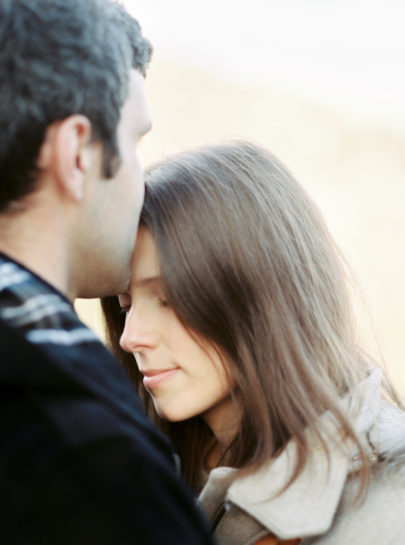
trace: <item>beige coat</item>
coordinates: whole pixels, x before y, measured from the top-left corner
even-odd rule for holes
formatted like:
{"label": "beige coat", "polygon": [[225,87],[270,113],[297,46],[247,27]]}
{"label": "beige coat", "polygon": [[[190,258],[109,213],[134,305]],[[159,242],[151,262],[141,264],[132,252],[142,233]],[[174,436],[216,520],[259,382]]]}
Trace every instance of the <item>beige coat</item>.
{"label": "beige coat", "polygon": [[200,500],[210,519],[216,526],[216,534],[219,545],[250,545],[266,535],[273,534],[282,539],[302,537],[301,545],[405,545],[405,413],[382,400],[380,394],[381,370],[374,370],[366,381],[359,386],[354,397],[343,402],[347,405],[355,400],[360,403],[361,408],[353,422],[357,430],[367,443],[367,451],[373,466],[372,479],[366,495],[361,503],[352,504],[358,490],[358,478],[359,460],[353,444],[338,444],[336,428],[330,415],[325,415],[318,421],[321,428],[329,433],[331,449],[329,472],[327,459],[322,449],[314,447],[314,456],[296,480],[280,495],[275,495],[288,480],[295,452],[294,442],[290,442],[281,455],[255,474],[232,481],[234,469],[224,467],[214,469],[200,496]]}

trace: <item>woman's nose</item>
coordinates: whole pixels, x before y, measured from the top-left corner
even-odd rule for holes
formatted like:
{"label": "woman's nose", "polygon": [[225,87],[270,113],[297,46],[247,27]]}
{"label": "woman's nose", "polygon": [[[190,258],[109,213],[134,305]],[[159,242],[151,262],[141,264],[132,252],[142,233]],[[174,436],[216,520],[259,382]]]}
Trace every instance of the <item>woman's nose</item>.
{"label": "woman's nose", "polygon": [[120,338],[120,345],[123,350],[131,353],[138,352],[142,352],[142,350],[153,347],[156,343],[156,333],[146,316],[139,316],[139,313],[131,309],[126,316],[125,326],[122,334]]}

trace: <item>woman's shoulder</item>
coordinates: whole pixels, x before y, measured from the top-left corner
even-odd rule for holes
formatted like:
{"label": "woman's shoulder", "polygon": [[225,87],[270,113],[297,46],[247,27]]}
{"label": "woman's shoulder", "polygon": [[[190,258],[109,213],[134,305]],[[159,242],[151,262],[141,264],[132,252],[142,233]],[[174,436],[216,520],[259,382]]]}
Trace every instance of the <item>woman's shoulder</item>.
{"label": "woman's shoulder", "polygon": [[380,458],[382,458],[387,461],[386,468],[393,467],[400,468],[405,458],[405,410],[383,400],[380,404],[378,414],[374,424],[368,434],[368,439]]}
{"label": "woman's shoulder", "polygon": [[[348,459],[346,454],[339,448],[331,450],[329,458],[321,451],[316,450],[307,465],[292,484],[279,494],[290,474],[293,443],[289,445],[281,455],[259,470],[244,477],[234,479],[235,475],[229,468],[218,468],[212,472],[201,499],[211,519],[217,521],[217,534],[222,532],[227,539],[236,528],[251,528],[249,535],[258,537],[264,529],[285,539],[303,537],[302,545],[333,545],[344,543],[386,545],[405,533],[405,413],[391,404],[382,402],[372,426],[365,435],[370,443],[370,460],[373,464],[368,485],[363,495],[358,500],[360,477],[358,455]],[[218,506],[223,507],[219,521],[214,516],[218,511]],[[224,538],[220,543],[233,542]],[[253,528],[251,524],[259,525]]]}
{"label": "woman's shoulder", "polygon": [[370,443],[374,450],[376,457],[376,461],[372,468],[369,481],[363,494],[359,497],[360,480],[356,472],[350,473],[346,481],[333,524],[327,534],[310,542],[319,545],[325,545],[350,542],[358,544],[388,545],[387,543],[402,542],[402,539],[395,539],[405,535],[405,412],[389,403],[383,401],[380,406],[378,417],[368,436]]}
{"label": "woman's shoulder", "polygon": [[379,462],[373,469],[369,484],[363,496],[358,499],[359,481],[355,475],[350,476],[346,483],[334,521],[329,531],[324,535],[309,541],[303,541],[303,545],[309,544],[318,545],[334,545],[342,543],[356,543],[356,545],[385,545],[393,543],[402,543],[405,538],[405,460],[397,460],[395,464]]}

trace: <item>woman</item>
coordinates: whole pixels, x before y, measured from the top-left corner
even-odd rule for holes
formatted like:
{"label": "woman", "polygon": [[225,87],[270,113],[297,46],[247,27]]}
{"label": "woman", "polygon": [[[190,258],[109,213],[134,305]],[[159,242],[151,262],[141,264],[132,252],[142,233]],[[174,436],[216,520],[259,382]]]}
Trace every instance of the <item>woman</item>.
{"label": "woman", "polygon": [[244,545],[280,542],[324,545],[401,543],[405,538],[405,463],[404,412],[386,400],[396,395],[381,383],[381,371],[369,369],[370,363],[357,343],[346,286],[344,268],[337,250],[318,211],[299,184],[275,157],[257,146],[244,142],[198,149],[167,159],[147,172],[147,194],[134,256],[131,284],[127,293],[103,302],[112,346],[125,364],[150,415],[171,438],[179,454],[185,478],[200,496],[220,544]]}

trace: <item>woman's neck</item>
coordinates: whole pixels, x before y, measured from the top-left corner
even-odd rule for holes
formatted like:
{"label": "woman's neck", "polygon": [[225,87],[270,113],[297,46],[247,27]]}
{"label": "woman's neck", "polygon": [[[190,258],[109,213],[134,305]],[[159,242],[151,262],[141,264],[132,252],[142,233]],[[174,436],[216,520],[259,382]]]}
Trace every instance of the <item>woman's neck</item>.
{"label": "woman's neck", "polygon": [[215,438],[215,443],[209,454],[207,462],[210,469],[216,467],[238,433],[240,418],[240,413],[236,401],[230,396],[226,400],[222,401],[220,405],[212,408],[201,416],[211,430]]}

